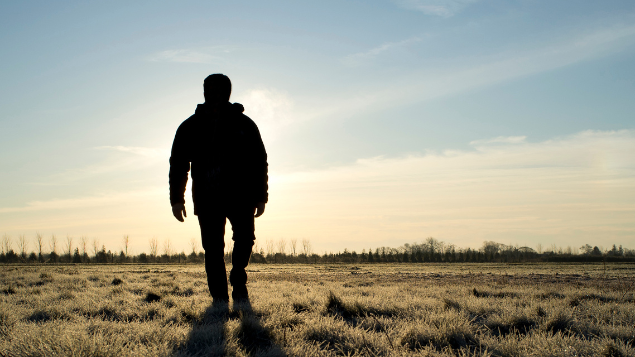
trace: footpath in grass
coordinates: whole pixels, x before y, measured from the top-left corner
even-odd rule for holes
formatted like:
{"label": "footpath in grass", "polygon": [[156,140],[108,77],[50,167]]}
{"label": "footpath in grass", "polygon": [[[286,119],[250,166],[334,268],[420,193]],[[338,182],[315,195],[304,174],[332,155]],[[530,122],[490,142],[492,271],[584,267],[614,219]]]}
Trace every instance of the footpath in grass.
{"label": "footpath in grass", "polygon": [[0,267],[0,356],[339,356],[635,356],[635,266],[626,264],[559,265],[555,264],[516,265],[496,264],[371,264],[367,265],[249,265],[251,304],[212,306],[202,265],[126,265],[6,266]]}

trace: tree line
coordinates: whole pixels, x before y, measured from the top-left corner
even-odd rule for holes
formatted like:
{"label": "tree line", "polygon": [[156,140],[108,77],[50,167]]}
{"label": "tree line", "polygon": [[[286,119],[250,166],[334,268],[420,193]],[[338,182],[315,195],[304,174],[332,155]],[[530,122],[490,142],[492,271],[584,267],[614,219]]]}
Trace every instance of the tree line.
{"label": "tree line", "polygon": [[[300,243],[297,239],[264,240],[264,246],[255,245],[250,262],[270,264],[308,263],[312,264],[329,263],[431,263],[492,262],[515,263],[538,262],[585,262],[616,261],[635,262],[635,250],[614,245],[607,249],[586,244],[576,249],[569,247],[564,248],[554,245],[543,248],[541,244],[535,248],[513,246],[486,240],[479,249],[463,248],[429,237],[419,243],[405,244],[399,247],[383,247],[364,249],[359,253],[355,251],[325,252],[321,254],[314,253],[310,241],[304,238]],[[190,242],[191,252],[177,252],[169,239],[159,242],[157,238],[149,239],[149,253],[129,254],[130,239],[128,235],[123,235],[119,252],[109,250],[96,239],[90,240],[86,237],[81,237],[76,240],[69,235],[60,240],[56,235],[52,235],[47,239],[39,233],[35,235],[34,245],[35,250],[29,250],[30,245],[25,235],[20,235],[15,242],[9,235],[3,235],[1,243],[0,263],[78,263],[122,264],[129,263],[204,263],[204,252],[198,249],[198,240],[193,238]],[[231,263],[232,243],[231,240],[225,254],[226,262]],[[17,251],[12,248],[16,242]]]}

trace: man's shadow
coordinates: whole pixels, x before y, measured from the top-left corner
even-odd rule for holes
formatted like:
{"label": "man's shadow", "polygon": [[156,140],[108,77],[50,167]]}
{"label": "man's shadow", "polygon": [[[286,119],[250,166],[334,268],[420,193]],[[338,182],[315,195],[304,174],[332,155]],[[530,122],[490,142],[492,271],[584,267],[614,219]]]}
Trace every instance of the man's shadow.
{"label": "man's shadow", "polygon": [[[228,303],[212,304],[207,308],[200,319],[194,321],[186,342],[173,352],[172,356],[225,356],[229,353],[227,343],[229,339],[236,339],[240,348],[246,351],[250,357],[263,353],[269,356],[286,356],[285,352],[276,344],[270,330],[262,326],[258,317],[254,312],[249,299],[239,302],[234,302],[230,311]],[[228,333],[232,334],[228,337],[225,324],[230,320],[239,320],[239,327],[235,330]]]}
{"label": "man's shadow", "polygon": [[225,324],[229,319],[230,310],[226,302],[221,304],[210,304],[200,318],[192,320],[192,328],[185,342],[173,351],[172,356],[195,356],[199,355],[214,356],[225,356],[225,345],[226,339]]}

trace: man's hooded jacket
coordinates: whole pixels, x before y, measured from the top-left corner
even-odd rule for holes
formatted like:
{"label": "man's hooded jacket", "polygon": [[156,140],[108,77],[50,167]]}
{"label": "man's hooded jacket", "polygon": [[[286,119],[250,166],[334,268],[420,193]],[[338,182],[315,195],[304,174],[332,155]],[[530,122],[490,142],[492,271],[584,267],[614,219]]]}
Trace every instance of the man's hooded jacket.
{"label": "man's hooded jacket", "polygon": [[241,104],[227,102],[219,104],[199,104],[194,114],[183,122],[177,130],[171,151],[169,179],[171,204],[184,203],[184,195],[191,163],[192,191],[195,215],[211,208],[231,204],[255,206],[259,202],[267,202],[268,198],[268,171],[267,156],[257,125],[243,113],[244,109]]}

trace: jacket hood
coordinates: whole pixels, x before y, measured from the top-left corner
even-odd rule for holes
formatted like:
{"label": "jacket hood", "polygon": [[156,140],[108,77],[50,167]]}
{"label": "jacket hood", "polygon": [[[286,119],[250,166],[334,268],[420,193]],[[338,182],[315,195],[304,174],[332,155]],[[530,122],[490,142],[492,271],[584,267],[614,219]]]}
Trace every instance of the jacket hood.
{"label": "jacket hood", "polygon": [[201,104],[198,104],[196,109],[195,114],[205,114],[209,112],[213,111],[214,108],[218,108],[222,112],[230,112],[239,114],[244,112],[244,106],[239,103],[234,103],[227,102],[223,103],[219,103],[209,104],[205,103]]}

